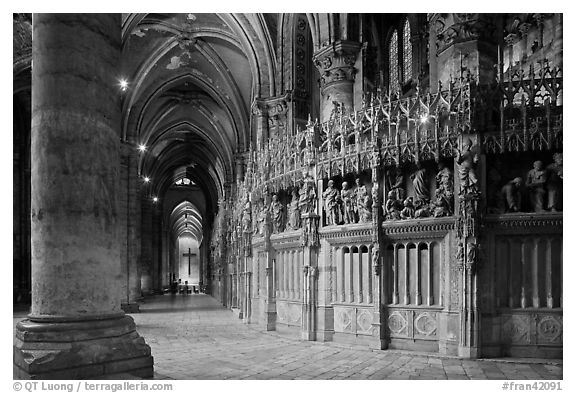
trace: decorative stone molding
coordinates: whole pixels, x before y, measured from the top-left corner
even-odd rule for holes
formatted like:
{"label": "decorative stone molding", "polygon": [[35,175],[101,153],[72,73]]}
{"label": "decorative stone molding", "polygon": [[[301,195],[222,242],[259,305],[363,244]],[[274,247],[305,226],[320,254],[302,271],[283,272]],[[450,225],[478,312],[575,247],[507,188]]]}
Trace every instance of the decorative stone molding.
{"label": "decorative stone molding", "polygon": [[450,231],[455,229],[455,217],[447,217],[445,218],[437,218],[413,219],[409,221],[394,221],[384,222],[382,225],[384,235],[391,237],[394,239],[415,238],[436,238],[445,236]]}
{"label": "decorative stone molding", "polygon": [[487,229],[498,231],[506,231],[507,233],[511,230],[514,230],[518,232],[528,232],[533,233],[536,229],[539,233],[542,231],[557,233],[562,233],[563,219],[563,215],[561,212],[553,213],[548,212],[544,213],[517,213],[497,215],[487,215],[484,224]]}
{"label": "decorative stone molding", "polygon": [[325,227],[320,230],[320,238],[326,240],[330,245],[345,244],[368,243],[372,243],[372,236],[373,232],[372,223],[359,223],[357,224],[351,224]]}

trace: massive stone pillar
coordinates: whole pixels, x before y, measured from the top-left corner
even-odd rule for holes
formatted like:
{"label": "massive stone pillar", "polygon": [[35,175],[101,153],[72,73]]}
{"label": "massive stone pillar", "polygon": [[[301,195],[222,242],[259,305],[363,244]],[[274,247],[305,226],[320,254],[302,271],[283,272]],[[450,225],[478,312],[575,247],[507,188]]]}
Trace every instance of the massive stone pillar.
{"label": "massive stone pillar", "polygon": [[117,76],[119,67],[121,27],[120,14],[36,14],[33,23],[33,90],[32,103],[31,172],[32,308],[28,318],[17,324],[14,348],[14,378],[59,379],[94,378],[109,374],[127,373],[148,377],[153,375],[153,362],[149,347],[137,333],[132,318],[124,314],[120,307],[121,268],[118,215],[120,106]]}
{"label": "massive stone pillar", "polygon": [[360,43],[349,41],[339,41],[331,45],[326,47],[315,53],[314,57],[315,63],[320,72],[321,80],[321,95],[320,112],[321,116],[320,121],[325,122],[329,119],[333,111],[344,111],[348,114],[354,110],[354,83],[355,75],[357,71],[355,67],[356,59],[361,47]]}

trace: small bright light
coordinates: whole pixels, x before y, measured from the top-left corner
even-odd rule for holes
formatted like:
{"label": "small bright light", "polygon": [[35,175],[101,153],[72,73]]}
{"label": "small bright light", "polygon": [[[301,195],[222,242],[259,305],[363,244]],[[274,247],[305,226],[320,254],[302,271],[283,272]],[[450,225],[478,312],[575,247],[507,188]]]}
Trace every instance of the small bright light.
{"label": "small bright light", "polygon": [[153,201],[154,203],[158,202],[158,198],[157,197],[153,197]]}
{"label": "small bright light", "polygon": [[428,115],[422,115],[420,119],[421,124],[422,123],[425,123],[428,119]]}
{"label": "small bright light", "polygon": [[122,91],[126,91],[126,90],[128,86],[128,82],[126,80],[122,79],[120,81],[120,86],[122,90]]}
{"label": "small bright light", "polygon": [[146,150],[146,146],[142,144],[141,143],[138,147],[138,150],[142,152],[144,152]]}
{"label": "small bright light", "polygon": [[151,180],[150,179],[149,177],[144,177],[144,179],[143,179],[145,183],[147,183]]}

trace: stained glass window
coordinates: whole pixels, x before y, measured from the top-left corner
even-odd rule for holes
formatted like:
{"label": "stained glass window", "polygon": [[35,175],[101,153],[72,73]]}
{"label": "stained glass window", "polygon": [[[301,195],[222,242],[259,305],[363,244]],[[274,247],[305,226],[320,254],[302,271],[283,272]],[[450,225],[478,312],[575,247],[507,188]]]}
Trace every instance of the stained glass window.
{"label": "stained glass window", "polygon": [[406,20],[403,31],[403,82],[405,83],[409,81],[412,77],[412,44],[410,39],[411,35],[409,22]]}
{"label": "stained glass window", "polygon": [[399,83],[398,44],[398,33],[395,29],[390,39],[389,46],[389,87],[391,92],[396,92],[399,88]]}

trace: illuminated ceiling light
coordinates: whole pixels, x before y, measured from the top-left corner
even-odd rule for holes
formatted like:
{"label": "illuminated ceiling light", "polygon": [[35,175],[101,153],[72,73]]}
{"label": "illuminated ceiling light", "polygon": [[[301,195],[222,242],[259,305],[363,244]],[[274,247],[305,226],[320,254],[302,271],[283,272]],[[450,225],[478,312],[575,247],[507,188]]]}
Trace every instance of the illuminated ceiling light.
{"label": "illuminated ceiling light", "polygon": [[150,182],[150,178],[146,176],[147,177],[143,177],[145,178],[143,179],[145,183],[146,183]]}
{"label": "illuminated ceiling light", "polygon": [[154,203],[158,202],[158,197],[153,197],[153,201]]}
{"label": "illuminated ceiling light", "polygon": [[142,152],[146,151],[146,146],[142,144],[141,143],[138,147],[138,149],[141,153]]}
{"label": "illuminated ceiling light", "polygon": [[127,80],[123,79],[120,79],[119,84],[122,91],[126,91],[128,87],[128,83]]}
{"label": "illuminated ceiling light", "polygon": [[423,123],[427,122],[428,118],[428,115],[427,114],[423,114],[420,118],[420,122]]}

